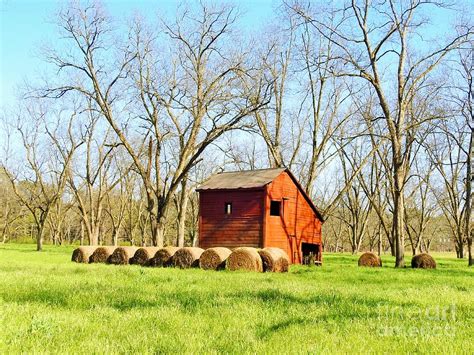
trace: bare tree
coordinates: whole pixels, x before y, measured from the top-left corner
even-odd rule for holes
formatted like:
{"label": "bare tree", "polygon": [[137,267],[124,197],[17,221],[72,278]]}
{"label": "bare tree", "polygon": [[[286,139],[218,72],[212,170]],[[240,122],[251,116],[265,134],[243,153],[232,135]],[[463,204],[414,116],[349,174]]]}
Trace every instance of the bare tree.
{"label": "bare tree", "polygon": [[344,223],[340,223],[340,219],[337,218],[336,215],[339,211],[335,211],[328,219],[323,226],[325,232],[323,234],[323,247],[325,251],[332,252],[344,252],[344,236],[347,232],[347,227]]}
{"label": "bare tree", "polygon": [[255,116],[257,125],[268,150],[269,165],[273,167],[285,167],[296,170],[307,192],[313,196],[313,188],[318,175],[323,168],[328,165],[329,161],[337,156],[337,147],[331,144],[330,138],[339,132],[350,116],[341,108],[350,95],[344,82],[333,75],[330,70],[333,58],[332,43],[312,31],[308,23],[299,24],[299,18],[290,11],[281,15],[278,19],[283,25],[269,28],[269,40],[262,52],[263,69],[272,80],[272,100],[269,106],[263,110],[256,111]]}
{"label": "bare tree", "polygon": [[[416,55],[419,49],[413,35],[420,32],[424,23],[420,16],[424,8],[444,6],[437,1],[412,0],[399,4],[392,0],[376,3],[366,0],[352,0],[342,7],[331,12],[336,16],[325,16],[313,15],[306,9],[297,5],[293,6],[294,10],[316,29],[336,47],[341,65],[334,68],[334,75],[359,78],[366,81],[376,92],[381,113],[380,118],[384,120],[391,145],[392,171],[390,177],[393,182],[394,214],[392,229],[395,241],[396,267],[404,267],[404,188],[408,174],[409,154],[413,142],[409,130],[426,122],[426,117],[407,116],[407,107],[420,92],[419,82],[426,79],[446,56],[449,52],[458,47],[468,34],[472,34],[470,28],[461,35],[457,35],[435,50],[422,55]],[[396,84],[396,94],[393,98],[387,89],[386,79]],[[391,57],[392,70],[384,70],[380,67]],[[325,21],[328,17],[331,21]],[[386,78],[391,75],[391,79]]]}
{"label": "bare tree", "polygon": [[113,156],[116,145],[111,137],[112,133],[108,129],[100,130],[100,115],[93,110],[90,103],[84,113],[83,124],[79,132],[80,140],[84,141],[84,149],[83,154],[78,155],[74,162],[74,168],[69,170],[68,179],[68,183],[74,195],[90,245],[98,245],[100,241],[100,232],[103,221],[104,206],[108,193],[121,181],[122,177],[125,172],[120,172],[114,171]]}
{"label": "bare tree", "polygon": [[[268,41],[263,42],[263,47],[260,51],[257,61],[263,61],[262,69],[269,77],[272,83],[271,87],[272,97],[271,103],[267,108],[255,111],[254,115],[258,128],[258,132],[262,137],[266,145],[269,164],[272,167],[281,167],[286,166],[290,168],[294,161],[301,145],[301,136],[302,130],[300,129],[294,140],[287,129],[290,122],[297,122],[299,118],[297,112],[291,112],[292,120],[285,119],[289,112],[289,108],[287,104],[287,100],[291,100],[287,87],[291,82],[293,52],[295,48],[296,26],[293,16],[285,16],[285,28],[273,24],[267,30]],[[286,140],[296,142],[288,160],[284,155],[284,151],[286,147]],[[282,131],[286,131],[286,134],[282,138]],[[285,142],[281,141],[285,138]]]}
{"label": "bare tree", "polygon": [[[115,156],[116,164],[118,167],[120,179],[115,189],[106,189],[106,206],[105,211],[109,218],[112,230],[112,244],[115,246],[119,245],[119,240],[125,220],[125,216],[127,207],[128,194],[131,188],[126,185],[130,182],[126,177],[129,172],[129,167],[125,167],[120,167],[121,163],[117,161],[117,156]],[[134,245],[134,240],[130,239],[131,244]],[[121,171],[121,168],[125,171]]]}
{"label": "bare tree", "polygon": [[339,150],[344,148],[344,145],[327,147],[331,144],[331,137],[335,135],[341,137],[341,133],[352,112],[345,111],[341,108],[350,95],[350,90],[347,90],[346,84],[334,75],[331,68],[334,64],[333,43],[325,37],[316,35],[312,33],[309,23],[305,21],[302,26],[301,41],[301,64],[306,77],[307,86],[304,91],[308,93],[304,100],[309,102],[309,125],[311,129],[310,140],[311,144],[309,157],[303,161],[303,166],[307,166],[307,169],[303,169],[305,173],[304,186],[309,195],[313,195],[313,187],[319,172],[330,160],[336,156]]}
{"label": "bare tree", "polygon": [[[374,205],[370,202],[370,198],[374,199],[373,195],[366,196],[363,186],[360,182],[360,178],[351,181],[351,178],[354,174],[354,170],[358,170],[358,165],[353,162],[362,161],[364,153],[361,143],[356,141],[350,146],[346,145],[343,149],[341,148],[339,152],[342,170],[345,185],[351,187],[346,189],[343,197],[340,202],[342,212],[341,221],[347,224],[350,236],[349,239],[353,255],[358,252],[366,235],[369,219]],[[374,179],[373,170],[370,174],[370,179]],[[357,176],[361,176],[364,172],[360,172]]]}
{"label": "bare tree", "polygon": [[432,173],[434,168],[432,164],[428,164],[426,171],[420,166],[420,162],[416,161],[415,164],[415,174],[412,178],[414,185],[412,191],[407,195],[406,200],[405,229],[410,242],[413,255],[415,255],[423,251],[424,243],[424,238],[427,228],[431,221],[437,209],[431,198],[431,181]]}
{"label": "bare tree", "polygon": [[[142,105],[143,119],[147,123],[151,137],[148,153],[148,166],[137,166],[141,176],[146,176],[145,183],[149,203],[148,210],[152,216],[151,221],[152,234],[157,244],[162,245],[166,217],[174,196],[180,186],[182,191],[186,191],[186,178],[191,168],[196,164],[207,147],[228,131],[242,128],[247,126],[243,119],[268,104],[268,87],[265,78],[252,79],[251,71],[246,68],[245,52],[233,50],[230,46],[231,31],[237,16],[235,8],[229,7],[209,7],[201,3],[198,14],[191,14],[186,8],[179,14],[175,24],[164,23],[164,27],[173,48],[172,53],[173,61],[168,73],[161,73],[157,71],[162,63],[156,61],[150,36],[145,36],[140,24],[136,23],[134,29],[137,58],[133,73],[139,98]],[[184,218],[188,196],[184,194],[180,200]],[[178,228],[178,240],[180,245],[184,240],[184,229]],[[176,161],[163,160],[172,155]],[[164,83],[160,74],[165,77]]]}
{"label": "bare tree", "polygon": [[65,197],[63,196],[53,207],[50,213],[49,217],[47,221],[48,227],[53,245],[62,245],[67,233],[70,232],[70,225],[65,226],[68,215],[73,208],[74,208],[74,204],[68,201],[64,201]]}
{"label": "bare tree", "polygon": [[[184,10],[173,25],[164,25],[172,47],[177,51],[161,58],[163,62],[157,61],[154,49],[153,37],[145,36],[140,23],[136,20],[131,30],[131,43],[126,43],[118,52],[114,61],[102,48],[110,46],[108,19],[97,5],[82,7],[71,6],[59,15],[60,24],[77,54],[72,56],[58,52],[50,53],[49,58],[60,69],[67,70],[80,78],[75,80],[67,76],[64,82],[43,91],[43,96],[60,97],[71,91],[80,93],[92,101],[96,109],[106,120],[133,161],[135,169],[143,181],[147,198],[152,238],[155,245],[162,246],[166,217],[174,195],[183,180],[208,146],[226,132],[237,128],[243,119],[267,104],[266,85],[262,77],[256,82],[246,67],[243,56],[231,51],[229,33],[237,17],[233,7],[212,8],[202,4],[197,15]],[[139,105],[127,107],[131,113],[135,112],[130,121],[123,122],[119,119],[124,107],[125,93],[139,99]],[[142,143],[137,145],[133,143],[130,131],[124,126],[130,124],[142,129]],[[175,140],[165,156],[165,135],[169,132]],[[143,124],[137,125],[138,121],[132,118],[140,119]]]}
{"label": "bare tree", "polygon": [[[70,165],[75,151],[81,144],[73,144],[68,138],[72,133],[72,125],[77,112],[68,110],[61,110],[54,112],[51,108],[48,112],[46,107],[37,101],[30,101],[25,104],[24,109],[18,113],[16,128],[20,136],[25,155],[23,158],[24,164],[16,163],[17,169],[8,168],[9,160],[3,164],[3,169],[11,184],[12,188],[20,203],[32,214],[36,227],[36,242],[38,251],[42,251],[45,229],[50,213],[62,197],[65,186]],[[59,129],[59,122],[67,121],[66,143],[59,145],[56,136],[46,127],[52,123],[47,121],[53,117],[56,118],[56,123],[52,122],[54,128]]]}
{"label": "bare tree", "polygon": [[1,244],[6,243],[11,236],[21,225],[22,220],[28,212],[21,205],[17,203],[17,199],[14,193],[10,182],[6,174],[2,171],[0,171],[0,203],[2,207],[0,211],[0,219],[1,223],[0,228],[0,232]]}
{"label": "bare tree", "polygon": [[466,159],[465,190],[465,212],[464,233],[466,237],[468,246],[468,266],[474,265],[472,253],[472,242],[473,238],[472,223],[472,182],[474,178],[474,174],[472,169],[474,153],[474,80],[473,76],[474,70],[474,41],[470,41],[465,48],[459,49],[459,67],[458,71],[461,78],[460,83],[457,87],[453,97],[455,103],[462,116],[465,121],[467,128],[469,132],[467,148],[465,149]]}
{"label": "bare tree", "polygon": [[381,254],[383,249],[383,240],[382,236],[384,236],[388,243],[392,255],[395,255],[394,244],[390,228],[390,206],[389,202],[390,190],[386,176],[386,172],[382,159],[387,157],[387,146],[382,144],[377,147],[377,154],[372,157],[370,161],[370,173],[368,173],[358,175],[358,180],[362,187],[366,196],[371,204],[375,213],[378,222],[376,223],[377,227],[375,232],[378,237],[378,253]]}
{"label": "bare tree", "polygon": [[426,151],[433,163],[442,181],[441,186],[433,186],[433,192],[449,224],[456,248],[457,257],[464,258],[464,246],[466,241],[466,237],[464,233],[465,213],[467,212],[463,203],[465,195],[462,170],[466,161],[465,156],[466,151],[461,148],[466,139],[467,135],[464,129],[464,122],[443,120],[437,124],[435,134],[432,134],[430,141],[426,143],[427,147]]}

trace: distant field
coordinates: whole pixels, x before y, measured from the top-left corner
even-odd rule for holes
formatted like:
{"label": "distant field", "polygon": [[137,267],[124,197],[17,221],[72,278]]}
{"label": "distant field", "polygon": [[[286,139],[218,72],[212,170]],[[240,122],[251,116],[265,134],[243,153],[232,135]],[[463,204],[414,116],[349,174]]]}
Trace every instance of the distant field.
{"label": "distant field", "polygon": [[317,352],[364,352],[369,351],[395,353],[417,352],[430,353],[474,353],[474,269],[469,269],[465,260],[460,261],[446,255],[436,255],[438,270],[393,269],[392,257],[384,257],[385,266],[380,269],[357,268],[357,256],[325,254],[323,268],[293,266],[288,274],[263,274],[239,272],[165,269],[153,269],[133,266],[81,265],[70,262],[71,247],[46,247],[46,252],[36,253],[33,245],[0,245],[0,353],[22,352],[117,353],[139,352],[144,353],[171,352],[203,353],[216,352],[312,353]]}

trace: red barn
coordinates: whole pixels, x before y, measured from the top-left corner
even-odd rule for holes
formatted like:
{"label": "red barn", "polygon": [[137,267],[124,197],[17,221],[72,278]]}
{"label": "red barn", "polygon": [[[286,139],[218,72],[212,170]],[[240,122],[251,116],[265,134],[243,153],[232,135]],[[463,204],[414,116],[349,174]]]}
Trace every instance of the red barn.
{"label": "red barn", "polygon": [[268,247],[277,247],[286,251],[293,263],[302,263],[305,257],[311,254],[315,255],[315,260],[321,262],[322,251],[321,228],[323,217],[292,173],[287,169],[279,168],[248,171],[226,172],[214,175],[197,190],[200,195],[199,245],[202,249],[219,246],[231,248],[246,246],[259,248]]}

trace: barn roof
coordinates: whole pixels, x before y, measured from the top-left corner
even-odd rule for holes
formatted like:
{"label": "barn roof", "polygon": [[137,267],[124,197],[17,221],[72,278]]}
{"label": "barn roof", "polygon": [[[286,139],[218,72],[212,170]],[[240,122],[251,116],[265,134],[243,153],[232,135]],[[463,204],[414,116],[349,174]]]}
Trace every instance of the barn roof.
{"label": "barn roof", "polygon": [[197,189],[197,191],[210,190],[246,189],[257,188],[261,188],[275,180],[282,172],[286,171],[309,204],[315,213],[317,214],[321,221],[324,221],[324,215],[319,211],[293,174],[287,168],[273,168],[271,169],[266,169],[242,171],[222,172],[212,176]]}
{"label": "barn roof", "polygon": [[262,187],[270,183],[282,173],[286,169],[282,168],[275,168],[271,169],[241,171],[223,172],[212,176],[204,183],[200,186],[198,190],[232,189],[240,189],[257,188]]}

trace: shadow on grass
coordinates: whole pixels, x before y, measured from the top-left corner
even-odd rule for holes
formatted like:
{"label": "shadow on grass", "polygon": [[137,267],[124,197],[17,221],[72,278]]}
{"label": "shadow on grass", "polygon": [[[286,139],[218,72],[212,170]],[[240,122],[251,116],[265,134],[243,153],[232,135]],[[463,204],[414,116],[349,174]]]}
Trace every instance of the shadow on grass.
{"label": "shadow on grass", "polygon": [[36,251],[36,245],[30,244],[3,244],[5,245],[0,244],[0,250],[8,252],[8,251],[26,253],[30,253],[36,256],[48,254],[59,254],[72,253],[76,246],[67,245],[59,246],[45,245],[42,251]]}
{"label": "shadow on grass", "polygon": [[316,322],[309,319],[299,318],[291,318],[286,320],[278,322],[257,331],[257,336],[262,340],[269,338],[274,334],[285,330],[290,327],[295,326],[307,326],[315,323]]}
{"label": "shadow on grass", "polygon": [[[35,289],[13,290],[3,289],[0,295],[5,302],[26,303],[40,303],[51,307],[83,309],[90,309],[97,305],[113,308],[119,311],[127,311],[135,309],[145,309],[165,306],[179,308],[182,312],[191,313],[223,307],[230,307],[236,304],[251,304],[257,301],[263,303],[266,308],[286,309],[292,306],[304,306],[317,305],[335,309],[342,306],[345,310],[356,305],[366,307],[374,307],[378,305],[388,303],[382,299],[352,296],[344,297],[335,293],[321,293],[301,296],[274,289],[253,290],[236,292],[222,293],[217,297],[212,291],[199,290],[193,291],[166,291],[157,289],[156,293],[133,291],[117,289],[109,291],[99,290],[93,285],[83,285],[79,291],[67,288],[53,290],[42,288]],[[346,313],[351,318],[352,314]],[[96,297],[100,293],[100,298]]]}
{"label": "shadow on grass", "polygon": [[51,252],[49,251],[37,251],[34,249],[30,249],[15,247],[9,247],[7,248],[1,248],[1,250],[6,252],[23,253],[29,253],[29,254],[34,253],[36,254],[32,254],[36,256],[47,254]]}
{"label": "shadow on grass", "polygon": [[[259,303],[268,311],[280,310],[284,311],[293,307],[304,308],[314,306],[332,310],[330,319],[354,319],[363,316],[372,317],[378,306],[389,306],[409,307],[418,304],[410,302],[388,298],[382,293],[379,297],[358,294],[352,295],[345,295],[333,290],[316,288],[312,291],[296,292],[286,292],[267,284],[247,288],[242,290],[235,287],[220,289],[217,293],[215,288],[209,287],[205,284],[192,290],[185,289],[191,284],[185,279],[173,289],[160,286],[164,283],[167,284],[178,281],[171,276],[163,274],[159,278],[155,275],[138,275],[137,269],[125,269],[120,274],[134,279],[144,276],[140,282],[149,287],[143,288],[139,284],[130,286],[118,284],[102,285],[98,279],[93,283],[79,283],[73,286],[65,286],[49,289],[42,285],[37,284],[30,288],[13,289],[5,288],[0,291],[0,296],[5,302],[26,303],[39,303],[53,307],[83,309],[90,309],[97,305],[108,307],[121,311],[162,307],[171,307],[186,313],[193,313],[207,311],[213,312],[221,307],[229,308],[235,305],[245,306]],[[450,276],[454,273],[464,276],[468,273],[463,270],[450,270]],[[69,272],[82,274],[86,272],[86,268],[75,268]],[[375,284],[383,283],[385,279],[375,279],[368,282]],[[370,274],[361,273],[354,278],[355,281],[358,277],[370,278]],[[458,290],[467,292],[468,288],[463,286]],[[418,277],[408,282],[421,282]],[[373,286],[365,283],[360,286],[365,288]],[[422,283],[429,282],[430,278],[421,281]],[[195,279],[193,284],[199,284],[199,280]],[[412,270],[418,273],[427,270]],[[285,323],[279,326],[284,327]]]}

